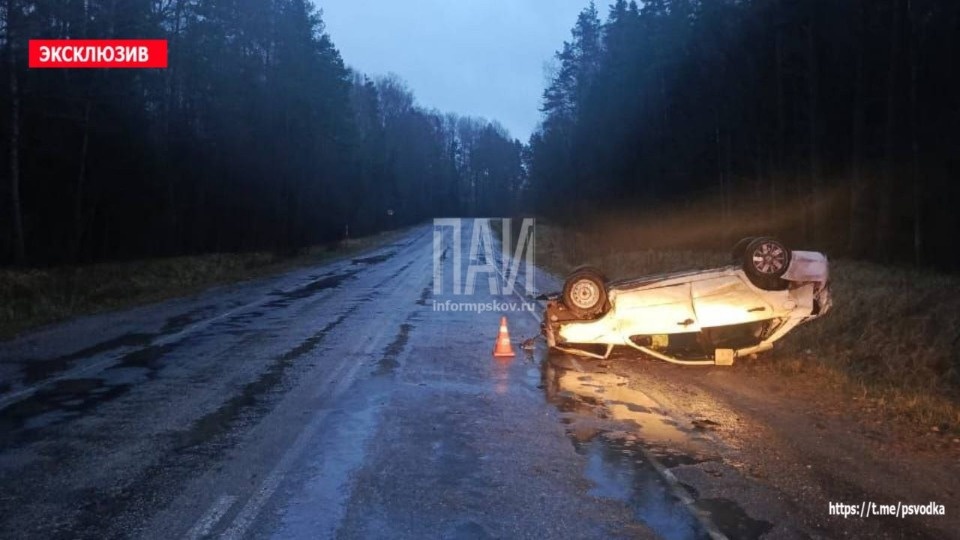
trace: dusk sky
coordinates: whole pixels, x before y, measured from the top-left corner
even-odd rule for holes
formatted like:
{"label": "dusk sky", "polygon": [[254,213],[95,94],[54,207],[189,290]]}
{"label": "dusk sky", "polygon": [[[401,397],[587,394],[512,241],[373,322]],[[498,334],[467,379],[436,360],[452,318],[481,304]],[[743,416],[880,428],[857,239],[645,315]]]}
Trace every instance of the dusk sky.
{"label": "dusk sky", "polygon": [[[328,32],[348,65],[371,76],[395,73],[407,82],[422,107],[500,121],[514,137],[526,142],[540,119],[539,108],[545,80],[545,65],[566,40],[579,12],[589,4],[589,0],[408,0],[401,2],[389,0],[317,0]],[[606,14],[608,2],[597,2],[602,17]]]}

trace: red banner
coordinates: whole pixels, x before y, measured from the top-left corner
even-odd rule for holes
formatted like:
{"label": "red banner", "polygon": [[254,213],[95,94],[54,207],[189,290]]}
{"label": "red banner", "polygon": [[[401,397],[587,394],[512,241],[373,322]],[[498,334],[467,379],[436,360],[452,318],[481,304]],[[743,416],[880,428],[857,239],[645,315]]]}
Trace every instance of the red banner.
{"label": "red banner", "polygon": [[168,55],[167,40],[108,39],[104,40],[74,40],[29,40],[29,68],[168,68]]}

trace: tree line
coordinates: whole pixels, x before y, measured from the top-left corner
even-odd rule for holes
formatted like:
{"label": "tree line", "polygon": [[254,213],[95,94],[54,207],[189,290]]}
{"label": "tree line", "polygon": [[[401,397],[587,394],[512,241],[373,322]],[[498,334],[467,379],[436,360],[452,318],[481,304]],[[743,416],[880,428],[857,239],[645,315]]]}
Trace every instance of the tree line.
{"label": "tree line", "polygon": [[[307,0],[6,0],[2,13],[3,61],[0,125],[3,135],[0,163],[5,179],[0,188],[0,264],[63,264],[193,253],[254,250],[294,251],[301,247],[411,224],[436,215],[501,214],[503,201],[515,201],[523,173],[522,146],[495,122],[432,111],[418,105],[413,94],[396,75],[371,78],[348,68],[324,27],[320,12]],[[27,70],[26,45],[29,38],[111,38],[167,38],[170,47],[168,70]]]}
{"label": "tree line", "polygon": [[641,4],[617,0],[603,19],[593,3],[579,15],[570,38],[559,51],[542,104],[543,122],[531,140],[525,161],[530,177],[525,191],[528,204],[560,219],[583,219],[615,208],[653,217],[664,208],[680,208],[706,200],[698,219],[711,225],[710,243],[748,233],[774,232],[795,243],[853,256],[960,269],[960,254],[949,238],[960,229],[960,129],[960,3],[949,0],[648,0]]}

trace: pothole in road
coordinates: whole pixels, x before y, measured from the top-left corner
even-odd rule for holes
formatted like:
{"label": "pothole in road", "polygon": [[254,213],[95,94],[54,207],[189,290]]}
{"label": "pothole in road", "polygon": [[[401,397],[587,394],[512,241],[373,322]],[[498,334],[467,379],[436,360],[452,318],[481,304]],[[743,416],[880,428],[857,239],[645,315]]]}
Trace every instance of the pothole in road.
{"label": "pothole in road", "polygon": [[33,384],[71,368],[77,361],[103,353],[126,347],[133,347],[145,345],[161,334],[151,333],[130,333],[100,342],[70,354],[46,359],[31,359],[23,361],[21,370],[25,384]]}
{"label": "pothole in road", "polygon": [[388,253],[360,258],[356,258],[352,260],[352,264],[357,265],[364,265],[375,264],[387,261],[389,259],[396,253],[394,252],[388,252]]}
{"label": "pothole in road", "polygon": [[176,347],[172,344],[166,344],[164,345],[153,345],[134,351],[123,356],[118,364],[110,367],[107,371],[112,371],[124,369],[135,369],[146,370],[147,377],[151,379],[157,377],[157,372],[161,367],[159,363],[163,356],[172,351]]}
{"label": "pothole in road", "polygon": [[338,287],[346,280],[355,276],[360,270],[355,270],[337,274],[332,274],[316,279],[305,285],[289,291],[284,291],[280,290],[274,291],[269,294],[279,299],[264,305],[268,308],[274,308],[285,307],[291,302],[309,297],[321,291]]}
{"label": "pothole in road", "polygon": [[30,438],[31,433],[79,417],[95,407],[120,397],[142,378],[154,379],[162,366],[161,359],[175,348],[173,344],[146,346],[123,355],[116,364],[104,369],[102,378],[65,378],[47,385],[24,398],[14,402],[0,410],[0,424],[8,431],[22,430],[21,437]]}
{"label": "pothole in road", "polygon": [[22,430],[21,437],[29,438],[29,433],[68,420],[82,416],[87,411],[126,392],[129,388],[128,384],[111,385],[99,378],[64,379],[4,408],[0,417],[0,430],[9,434],[17,430]]}
{"label": "pothole in road", "polygon": [[51,358],[42,358],[23,360],[21,369],[24,384],[35,384],[73,367],[78,361],[85,360],[97,355],[127,348],[144,347],[156,339],[161,337],[180,332],[190,325],[213,315],[216,310],[216,306],[208,305],[167,318],[162,328],[158,332],[140,333],[128,333],[96,343],[72,353]]}

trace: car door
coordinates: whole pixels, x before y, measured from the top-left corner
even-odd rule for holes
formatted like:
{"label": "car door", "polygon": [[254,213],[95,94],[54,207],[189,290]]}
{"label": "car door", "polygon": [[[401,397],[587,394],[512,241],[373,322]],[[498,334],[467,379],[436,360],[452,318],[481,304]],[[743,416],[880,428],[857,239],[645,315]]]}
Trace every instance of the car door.
{"label": "car door", "polygon": [[691,282],[691,291],[693,306],[700,327],[707,328],[741,324],[768,319],[774,316],[773,308],[768,301],[737,274],[731,274]]}
{"label": "car door", "polygon": [[699,331],[699,326],[691,300],[691,283],[687,283],[647,289],[621,291],[612,299],[621,335],[625,336],[670,334]]}

